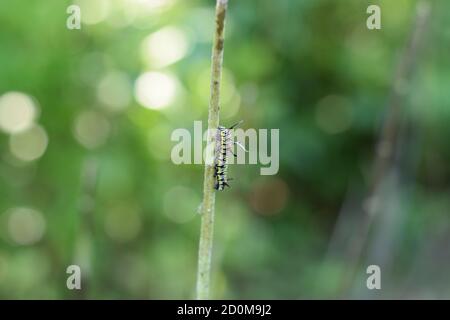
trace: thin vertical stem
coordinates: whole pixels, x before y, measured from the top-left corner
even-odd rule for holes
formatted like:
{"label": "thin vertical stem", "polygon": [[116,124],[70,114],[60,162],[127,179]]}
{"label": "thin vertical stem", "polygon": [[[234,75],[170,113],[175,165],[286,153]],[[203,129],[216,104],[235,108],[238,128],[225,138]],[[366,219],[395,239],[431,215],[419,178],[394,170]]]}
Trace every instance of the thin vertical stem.
{"label": "thin vertical stem", "polygon": [[[197,299],[208,299],[209,297],[211,262],[213,242],[214,224],[215,193],[214,186],[214,164],[205,160],[204,187],[204,193],[201,211],[202,217],[201,224],[199,248],[198,261],[197,288]],[[228,0],[217,0],[215,18],[215,32],[212,51],[211,82],[211,88],[209,109],[208,122],[208,131],[207,146],[213,146],[212,150],[215,150],[215,134],[216,130],[219,125],[220,101],[220,89],[222,69],[224,41],[224,29]]]}

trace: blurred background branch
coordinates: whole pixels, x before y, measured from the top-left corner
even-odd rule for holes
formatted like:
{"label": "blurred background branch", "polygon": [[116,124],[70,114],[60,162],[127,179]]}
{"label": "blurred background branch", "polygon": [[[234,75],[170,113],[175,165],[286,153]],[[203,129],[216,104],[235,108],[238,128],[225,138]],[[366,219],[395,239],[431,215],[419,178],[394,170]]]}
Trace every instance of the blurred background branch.
{"label": "blurred background branch", "polygon": [[400,58],[395,76],[392,85],[391,93],[387,105],[383,123],[375,154],[368,193],[363,203],[363,208],[361,220],[357,226],[350,242],[347,261],[341,288],[341,294],[346,295],[354,279],[359,266],[364,249],[367,243],[372,223],[378,214],[382,204],[385,200],[380,190],[389,172],[392,168],[395,155],[399,147],[399,135],[405,115],[403,108],[407,95],[410,91],[411,78],[418,61],[420,50],[426,37],[429,20],[431,12],[431,4],[426,0],[422,0],[417,3],[413,27],[407,43]]}

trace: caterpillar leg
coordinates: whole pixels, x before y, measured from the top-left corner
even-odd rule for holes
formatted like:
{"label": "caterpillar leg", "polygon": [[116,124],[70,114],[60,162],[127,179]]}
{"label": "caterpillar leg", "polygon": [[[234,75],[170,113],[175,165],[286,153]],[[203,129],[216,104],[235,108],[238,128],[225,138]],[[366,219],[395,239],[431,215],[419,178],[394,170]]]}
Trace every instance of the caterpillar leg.
{"label": "caterpillar leg", "polygon": [[246,150],[246,149],[240,142],[236,141],[233,143],[235,144],[243,150],[245,151],[243,152],[248,152],[248,150]]}
{"label": "caterpillar leg", "polygon": [[240,121],[236,123],[230,127],[228,128],[231,129],[232,129],[238,126],[244,122],[245,121],[241,120]]}

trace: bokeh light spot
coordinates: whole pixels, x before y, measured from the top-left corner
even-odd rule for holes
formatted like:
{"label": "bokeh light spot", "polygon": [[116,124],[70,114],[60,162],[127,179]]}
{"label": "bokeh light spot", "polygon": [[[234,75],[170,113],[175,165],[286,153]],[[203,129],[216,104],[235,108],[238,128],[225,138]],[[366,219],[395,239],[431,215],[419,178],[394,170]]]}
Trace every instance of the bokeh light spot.
{"label": "bokeh light spot", "polygon": [[345,98],[341,96],[334,95],[330,95],[323,98],[317,103],[316,110],[316,120],[317,124],[321,129],[327,133],[331,134],[335,134],[340,133],[350,128],[352,121],[352,111],[350,102]]}
{"label": "bokeh light spot", "polygon": [[101,146],[106,143],[110,133],[111,129],[111,125],[108,119],[104,115],[99,112],[95,111],[83,111],[75,120],[74,130],[74,134],[77,141],[85,147],[89,149],[93,149]]}
{"label": "bokeh light spot", "polygon": [[141,229],[142,222],[138,208],[133,205],[127,204],[116,206],[110,209],[105,218],[105,231],[110,237],[118,242],[127,242],[133,240],[138,234]]}
{"label": "bokeh light spot", "polygon": [[135,86],[135,96],[137,101],[143,106],[150,109],[162,109],[174,102],[177,91],[177,81],[175,77],[166,73],[156,72],[148,72],[141,75],[137,80]]}
{"label": "bokeh light spot", "polygon": [[97,24],[105,20],[108,16],[111,10],[110,0],[76,0],[75,4],[80,6],[81,12],[81,19],[82,23],[89,25]]}
{"label": "bokeh light spot", "polygon": [[173,5],[175,1],[173,0],[131,0],[141,9],[143,9],[147,11],[160,11],[168,9],[169,7]]}
{"label": "bokeh light spot", "polygon": [[279,213],[285,206],[287,201],[288,197],[289,190],[287,185],[284,181],[279,178],[261,178],[256,181],[252,187],[250,198],[250,205],[257,213],[265,215],[271,215]]}
{"label": "bokeh light spot", "polygon": [[26,131],[11,135],[9,142],[10,150],[13,155],[20,160],[25,161],[33,161],[43,156],[47,148],[48,144],[48,137],[46,132],[44,128],[38,125],[34,125],[34,126],[27,130]]}
{"label": "bokeh light spot", "polygon": [[187,54],[189,47],[188,39],[184,31],[176,27],[170,26],[161,29],[153,33],[143,40],[141,47],[141,53],[143,61],[149,66],[160,68],[167,66],[176,62],[183,58]]}
{"label": "bokeh light spot", "polygon": [[13,133],[17,133],[25,130],[31,127],[37,115],[37,108],[31,97],[23,93],[17,92],[9,92],[0,97],[0,129],[5,132],[10,134]]}
{"label": "bokeh light spot", "polygon": [[33,244],[37,242],[43,237],[46,227],[44,218],[40,212],[36,210],[29,208],[21,207],[9,209],[6,213],[8,220],[8,228],[9,234],[12,240],[16,243],[22,245],[28,245]]}
{"label": "bokeh light spot", "polygon": [[131,24],[133,27],[146,30],[154,26],[160,14],[161,14],[169,9],[175,4],[175,0],[122,0],[126,2],[123,4],[124,16],[127,24]]}
{"label": "bokeh light spot", "polygon": [[128,106],[131,101],[131,85],[128,78],[126,74],[118,71],[114,71],[107,74],[101,79],[99,84],[97,88],[97,97],[102,104],[110,111],[119,111],[123,110]]}

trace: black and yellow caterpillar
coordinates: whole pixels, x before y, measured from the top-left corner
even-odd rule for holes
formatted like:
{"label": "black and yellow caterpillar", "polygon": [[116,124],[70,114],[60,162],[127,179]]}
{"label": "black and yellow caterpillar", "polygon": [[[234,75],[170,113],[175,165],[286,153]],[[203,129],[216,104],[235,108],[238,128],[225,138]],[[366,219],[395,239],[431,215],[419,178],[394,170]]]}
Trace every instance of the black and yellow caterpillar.
{"label": "black and yellow caterpillar", "polygon": [[228,167],[227,158],[227,153],[230,152],[236,157],[232,150],[233,143],[239,146],[245,151],[246,151],[244,147],[238,142],[233,142],[232,131],[235,127],[242,123],[242,121],[240,121],[228,128],[221,126],[218,127],[216,137],[215,167],[215,189],[221,191],[225,189],[225,187],[230,187],[228,183],[229,180],[227,172]]}

